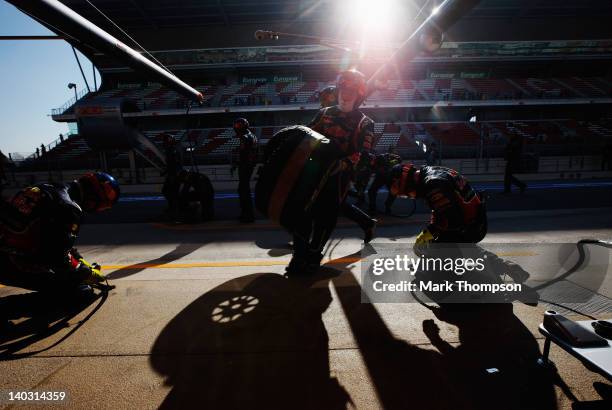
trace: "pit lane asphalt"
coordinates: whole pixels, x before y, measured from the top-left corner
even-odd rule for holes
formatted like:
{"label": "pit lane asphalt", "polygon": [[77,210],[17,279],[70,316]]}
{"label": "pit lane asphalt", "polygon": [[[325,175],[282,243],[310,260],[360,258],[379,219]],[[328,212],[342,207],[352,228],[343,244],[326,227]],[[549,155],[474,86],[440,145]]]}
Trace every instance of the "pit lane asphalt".
{"label": "pit lane asphalt", "polygon": [[[194,408],[342,408],[350,401],[358,408],[516,408],[529,403],[538,408],[572,408],[571,394],[579,401],[599,400],[603,378],[591,372],[558,348],[552,347],[551,358],[557,364],[566,394],[531,365],[544,341],[536,329],[547,306],[527,306],[520,302],[449,314],[417,304],[361,304],[359,254],[361,233],[351,222],[343,220],[327,250],[323,272],[311,278],[288,280],[281,276],[290,255],[287,234],[263,219],[247,226],[227,219],[237,214],[235,199],[217,200],[219,220],[208,224],[182,225],[159,223],[155,218],[163,208],[163,201],[124,201],[108,214],[89,219],[82,229],[78,247],[88,260],[100,262],[116,287],[102,304],[99,298],[79,312],[67,315],[67,326],[49,327],[45,323],[63,316],[53,308],[53,297],[36,311],[24,290],[0,288],[3,309],[8,306],[16,329],[0,334],[0,390],[68,391],[70,408]],[[575,242],[585,238],[612,239],[612,196],[608,187],[532,189],[523,196],[494,194],[489,202],[490,228],[486,243],[528,242],[536,253],[541,243]],[[410,243],[427,221],[424,207],[412,219],[382,218],[375,243]],[[500,372],[486,373],[494,367]],[[598,314],[609,319],[612,314]]]}

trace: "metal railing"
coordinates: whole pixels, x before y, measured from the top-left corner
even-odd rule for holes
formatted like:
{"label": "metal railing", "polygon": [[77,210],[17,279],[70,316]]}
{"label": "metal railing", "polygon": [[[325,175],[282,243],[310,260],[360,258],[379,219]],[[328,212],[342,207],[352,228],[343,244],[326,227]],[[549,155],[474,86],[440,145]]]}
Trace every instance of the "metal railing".
{"label": "metal railing", "polygon": [[[29,160],[33,160],[43,155],[43,150],[39,148],[38,153],[38,157],[36,151],[30,152],[15,152],[9,153],[9,160],[15,164],[18,165],[25,161]],[[45,154],[49,152],[56,147],[66,141],[72,137],[77,134],[69,132],[60,137],[59,137],[50,143],[45,145],[44,144],[45,149],[44,152]]]}
{"label": "metal railing", "polygon": [[60,107],[59,108],[55,108],[51,110],[51,115],[54,116],[61,115],[72,106],[79,100],[89,94],[89,91],[86,89],[80,89],[82,90],[77,93],[76,97],[77,98],[73,97]]}

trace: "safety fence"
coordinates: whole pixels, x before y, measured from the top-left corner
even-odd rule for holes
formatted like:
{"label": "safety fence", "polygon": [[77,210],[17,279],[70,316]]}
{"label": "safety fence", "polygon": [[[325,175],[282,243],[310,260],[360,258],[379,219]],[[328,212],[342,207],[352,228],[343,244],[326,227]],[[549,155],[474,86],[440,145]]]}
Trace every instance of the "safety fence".
{"label": "safety fence", "polygon": [[[612,170],[609,165],[602,167],[602,157],[598,155],[583,156],[579,155],[573,156],[531,157],[525,155],[518,173],[529,174],[531,179],[565,179],[612,178]],[[461,173],[473,179],[502,180],[506,161],[502,158],[474,158],[440,159],[433,162],[422,158],[404,160],[413,162],[417,165],[440,165],[455,169]],[[56,170],[23,171],[12,168],[7,174],[8,188],[17,188],[43,182],[63,182],[72,180],[86,172],[103,170],[92,163],[89,167],[62,171]],[[115,176],[122,185],[146,185],[157,186],[163,183],[165,176],[159,170],[144,164],[140,164],[135,170],[128,167],[112,167],[105,170]],[[218,189],[234,188],[238,178],[237,173],[232,173],[229,165],[211,165],[185,166],[186,169],[191,169],[206,174]],[[257,179],[256,171],[252,178]],[[152,188],[153,192],[159,188]]]}

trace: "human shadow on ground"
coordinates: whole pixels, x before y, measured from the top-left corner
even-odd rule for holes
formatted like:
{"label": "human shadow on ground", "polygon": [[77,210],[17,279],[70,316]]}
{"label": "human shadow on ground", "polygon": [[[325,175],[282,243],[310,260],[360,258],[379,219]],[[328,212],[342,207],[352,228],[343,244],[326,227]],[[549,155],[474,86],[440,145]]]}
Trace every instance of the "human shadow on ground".
{"label": "human shadow on ground", "polygon": [[157,265],[163,265],[177,260],[190,254],[205,245],[203,241],[202,243],[182,243],[177,245],[175,249],[157,258],[151,260],[130,265],[114,271],[106,275],[106,278],[110,280],[124,278],[133,275],[151,267],[155,267]]}
{"label": "human shadow on ground", "polygon": [[307,278],[287,278],[278,274],[264,273],[252,274],[227,281],[201,296],[170,321],[157,338],[151,351],[150,363],[154,370],[165,378],[165,383],[173,388],[159,408],[216,408],[233,409],[254,408],[277,409],[344,409],[351,400],[344,388],[330,374],[328,336],[321,317],[332,301],[328,283],[335,271],[323,269],[321,273]]}
{"label": "human shadow on ground", "polygon": [[[61,296],[51,292],[30,292],[0,297],[0,360],[12,360],[30,356],[47,350],[58,345],[74,333],[100,308],[107,298],[107,293],[94,293],[71,297]],[[66,333],[58,339],[49,345],[35,351],[20,352],[30,346],[63,331]],[[77,323],[70,323],[73,319],[92,305],[98,300],[98,304],[86,316]]]}
{"label": "human shadow on ground", "polygon": [[432,344],[442,355],[448,367],[448,375],[454,387],[464,395],[473,408],[539,409],[556,409],[556,398],[553,386],[554,381],[537,363],[540,353],[539,346],[534,336],[514,314],[512,303],[497,303],[495,304],[447,305],[443,308],[437,307],[431,309],[437,319],[457,327],[459,343],[444,340],[436,323],[431,319],[423,321],[423,330]]}
{"label": "human shadow on ground", "polygon": [[[347,264],[343,264],[338,260],[333,260],[327,263],[340,270],[342,274],[333,279],[333,284],[343,310],[368,372],[370,381],[374,388],[382,407],[390,409],[425,409],[462,408],[461,403],[450,395],[450,384],[446,374],[445,364],[438,352],[408,343],[396,337],[390,330],[374,305],[365,300],[362,302],[361,286]],[[359,253],[343,258],[349,260],[359,257]]]}
{"label": "human shadow on ground", "polygon": [[[471,305],[475,310],[465,312],[452,322],[459,327],[460,340],[456,347],[434,338],[435,325],[428,321],[423,328],[437,350],[409,343],[396,337],[390,330],[376,308],[361,291],[359,283],[348,267],[332,260],[333,267],[342,269],[342,274],[333,279],[335,289],[382,406],[391,409],[425,408],[430,409],[556,409],[556,401],[552,383],[535,364],[540,352],[536,339],[513,313],[512,304],[502,304],[489,308],[484,305]],[[452,320],[454,307],[446,307],[433,311],[440,316],[439,320]],[[502,369],[497,373],[490,373],[486,370],[493,368]]]}
{"label": "human shadow on ground", "polygon": [[293,251],[291,243],[292,237],[290,234],[285,234],[286,238],[272,237],[263,235],[256,238],[254,240],[255,245],[262,249],[268,249],[268,256],[273,257],[280,257],[288,255],[291,255]]}

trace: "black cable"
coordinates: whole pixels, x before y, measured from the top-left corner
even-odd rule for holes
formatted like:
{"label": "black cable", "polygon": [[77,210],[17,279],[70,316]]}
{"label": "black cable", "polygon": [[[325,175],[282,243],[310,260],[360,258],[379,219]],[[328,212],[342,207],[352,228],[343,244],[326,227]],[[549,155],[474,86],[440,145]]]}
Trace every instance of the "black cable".
{"label": "black cable", "polygon": [[116,28],[126,37],[138,47],[161,67],[169,73],[174,74],[156,58],[147,50],[142,46],[132,37],[103,12],[90,1],[89,0],[85,0],[90,6],[100,14]]}
{"label": "black cable", "polygon": [[581,267],[584,262],[586,258],[584,247],[585,244],[593,244],[601,246],[608,248],[612,248],[612,243],[606,241],[595,239],[583,239],[578,241],[576,245],[579,253],[578,261],[576,263],[572,268],[558,277],[542,284],[534,287],[533,290],[536,291],[545,288],[558,282],[562,281],[577,271]]}
{"label": "black cable", "polygon": [[[579,268],[584,261],[585,257],[584,249],[583,248],[584,244],[594,244],[606,247],[607,248],[612,248],[612,242],[594,239],[584,239],[577,242],[577,246],[580,254],[577,264],[561,276],[539,286],[533,288],[534,291],[547,287],[557,282],[565,279]],[[599,320],[596,318],[588,314],[562,304],[543,299],[539,299],[539,301],[560,307],[588,318],[592,320]],[[416,296],[415,292],[410,292],[416,301],[423,306],[431,310],[432,308]]]}

